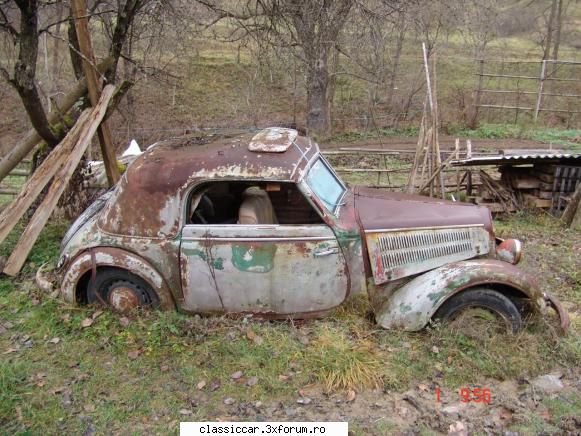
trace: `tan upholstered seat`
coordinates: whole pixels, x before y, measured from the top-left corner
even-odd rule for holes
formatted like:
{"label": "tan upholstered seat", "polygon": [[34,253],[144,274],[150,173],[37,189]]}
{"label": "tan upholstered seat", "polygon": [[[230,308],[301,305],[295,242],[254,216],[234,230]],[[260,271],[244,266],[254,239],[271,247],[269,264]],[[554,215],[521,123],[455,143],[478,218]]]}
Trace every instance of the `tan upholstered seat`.
{"label": "tan upholstered seat", "polygon": [[243,194],[243,200],[239,210],[239,224],[277,224],[278,222],[270,199],[267,192],[257,187],[250,187],[245,190]]}

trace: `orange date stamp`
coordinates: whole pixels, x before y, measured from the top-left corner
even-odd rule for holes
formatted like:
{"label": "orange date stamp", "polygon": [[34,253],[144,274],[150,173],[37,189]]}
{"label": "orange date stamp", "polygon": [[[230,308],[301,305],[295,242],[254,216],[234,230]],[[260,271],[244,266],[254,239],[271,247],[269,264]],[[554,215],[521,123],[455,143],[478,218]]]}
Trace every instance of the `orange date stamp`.
{"label": "orange date stamp", "polygon": [[[458,392],[461,402],[466,403],[478,403],[491,404],[492,400],[492,393],[491,389],[487,388],[475,388],[471,389],[467,388],[461,388]],[[441,403],[441,391],[439,387],[435,389],[436,401]]]}

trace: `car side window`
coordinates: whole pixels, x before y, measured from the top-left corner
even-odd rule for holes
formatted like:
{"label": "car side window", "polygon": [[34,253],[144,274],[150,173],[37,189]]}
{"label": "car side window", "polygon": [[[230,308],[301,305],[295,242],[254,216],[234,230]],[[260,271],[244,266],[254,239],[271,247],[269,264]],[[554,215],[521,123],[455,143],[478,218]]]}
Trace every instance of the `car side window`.
{"label": "car side window", "polygon": [[187,224],[288,224],[292,225],[319,224],[324,222],[294,183],[275,183],[239,181],[223,181],[204,184],[193,191],[188,202],[187,219]]}

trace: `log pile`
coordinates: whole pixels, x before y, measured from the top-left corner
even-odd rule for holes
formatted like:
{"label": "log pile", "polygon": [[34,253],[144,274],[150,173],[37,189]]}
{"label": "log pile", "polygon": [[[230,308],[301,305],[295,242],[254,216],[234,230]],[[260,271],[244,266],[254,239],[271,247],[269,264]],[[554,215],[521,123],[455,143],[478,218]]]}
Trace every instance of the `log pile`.
{"label": "log pile", "polygon": [[499,168],[500,174],[500,179],[495,179],[484,171],[480,171],[480,179],[482,184],[478,187],[478,195],[475,200],[477,204],[486,206],[493,212],[511,212],[523,209],[541,208],[557,215],[564,210],[571,198],[577,185],[581,182],[581,166],[536,163],[532,165],[522,166],[503,165]]}

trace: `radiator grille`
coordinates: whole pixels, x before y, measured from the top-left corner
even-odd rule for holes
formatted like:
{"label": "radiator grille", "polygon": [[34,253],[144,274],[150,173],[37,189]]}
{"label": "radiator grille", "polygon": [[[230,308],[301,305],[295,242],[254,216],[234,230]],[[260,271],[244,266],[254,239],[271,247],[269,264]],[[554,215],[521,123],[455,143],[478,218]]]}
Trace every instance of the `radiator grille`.
{"label": "radiator grille", "polygon": [[368,234],[368,243],[371,257],[375,257],[376,262],[372,262],[376,282],[399,278],[435,268],[450,262],[472,258],[488,251],[488,234],[482,227],[468,227],[457,229],[438,229],[377,233]]}

